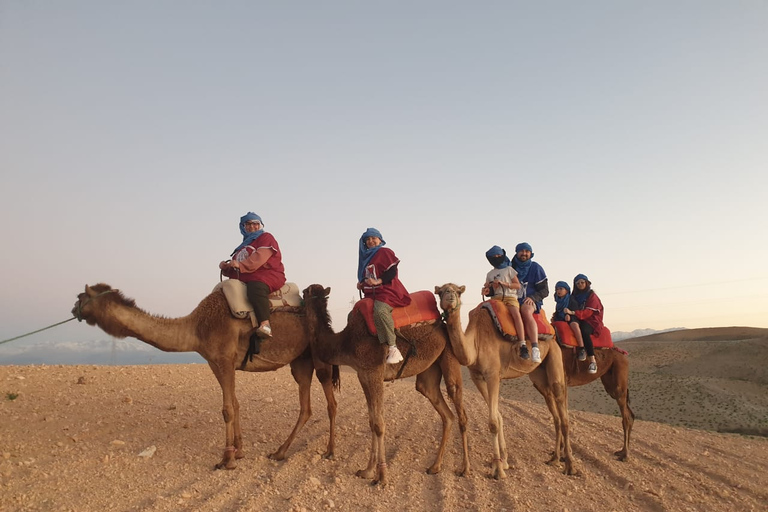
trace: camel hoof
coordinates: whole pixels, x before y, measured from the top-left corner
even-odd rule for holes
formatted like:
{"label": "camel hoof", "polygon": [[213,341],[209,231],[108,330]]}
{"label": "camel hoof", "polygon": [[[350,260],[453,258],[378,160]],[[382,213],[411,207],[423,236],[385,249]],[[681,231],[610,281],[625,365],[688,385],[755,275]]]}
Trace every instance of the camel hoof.
{"label": "camel hoof", "polygon": [[459,477],[468,477],[472,474],[471,473],[470,469],[466,468],[456,471],[455,470],[455,475]]}
{"label": "camel hoof", "polygon": [[618,451],[614,452],[614,454],[617,458],[617,460],[624,462],[628,460],[628,454],[626,450],[623,449]]}
{"label": "camel hoof", "polygon": [[366,470],[359,470],[356,472],[356,476],[362,478],[369,479],[373,479],[375,475],[374,471],[365,469]]}
{"label": "camel hoof", "polygon": [[496,470],[492,475],[495,480],[503,480],[507,478],[506,472],[501,469]]}
{"label": "camel hoof", "polygon": [[229,462],[222,461],[214,466],[214,470],[224,469],[231,470],[235,469],[237,466],[234,461],[227,461]]}
{"label": "camel hoof", "polygon": [[244,451],[242,449],[238,449],[235,453],[235,459],[241,459],[245,457]]}
{"label": "camel hoof", "polygon": [[330,460],[334,460],[335,458],[335,454],[332,452],[325,452],[322,457],[325,459]]}
{"label": "camel hoof", "polygon": [[427,469],[426,473],[432,475],[434,474],[438,474],[441,470],[441,466],[437,465],[435,465]]}
{"label": "camel hoof", "polygon": [[283,461],[285,458],[285,454],[278,451],[279,452],[271,453],[273,454],[268,454],[268,458],[272,460],[279,461]]}

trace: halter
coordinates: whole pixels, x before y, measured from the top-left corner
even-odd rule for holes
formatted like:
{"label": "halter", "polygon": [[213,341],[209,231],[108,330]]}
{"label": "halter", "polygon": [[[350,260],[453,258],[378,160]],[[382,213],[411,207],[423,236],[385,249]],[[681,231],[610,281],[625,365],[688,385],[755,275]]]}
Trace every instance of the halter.
{"label": "halter", "polygon": [[93,297],[89,297],[84,303],[79,298],[77,305],[77,312],[75,316],[80,323],[83,319],[82,314],[82,308],[86,305],[91,301],[103,295],[110,293],[116,292],[117,291],[112,289],[99,293]]}
{"label": "halter", "polygon": [[451,289],[447,289],[440,294],[441,303],[445,294],[449,294],[456,297],[456,304],[452,309],[448,310],[444,309],[441,315],[443,321],[447,321],[450,314],[457,308],[461,306],[460,294],[458,292]]}

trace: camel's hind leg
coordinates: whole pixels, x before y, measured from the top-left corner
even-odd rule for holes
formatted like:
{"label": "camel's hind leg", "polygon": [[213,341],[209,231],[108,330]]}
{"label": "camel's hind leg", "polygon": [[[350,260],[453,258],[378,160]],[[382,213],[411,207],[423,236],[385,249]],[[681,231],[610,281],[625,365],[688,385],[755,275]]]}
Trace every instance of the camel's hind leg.
{"label": "camel's hind leg", "polygon": [[438,413],[442,422],[442,435],[435,461],[427,471],[428,474],[436,474],[441,471],[444,454],[454,418],[444,398],[440,389],[440,382],[442,378],[442,373],[440,368],[436,362],[423,372],[417,375],[416,380],[416,388],[421,394],[427,398]]}
{"label": "camel's hind leg", "polygon": [[440,364],[448,395],[453,403],[456,414],[458,418],[459,428],[462,441],[463,458],[461,471],[457,472],[459,476],[468,476],[470,473],[470,467],[467,428],[467,417],[465,409],[463,405],[463,380],[461,372],[461,366],[458,360],[452,352],[447,349],[444,353]]}
{"label": "camel's hind leg", "polygon": [[500,378],[499,374],[498,370],[487,373],[481,373],[473,371],[470,374],[473,381],[488,405],[489,411],[488,425],[492,438],[493,449],[494,453],[492,463],[492,476],[496,479],[503,479],[507,477],[504,469],[508,469],[506,445],[503,435],[503,421],[499,409],[499,400]]}
{"label": "camel's hind leg", "polygon": [[555,435],[555,447],[550,458],[546,464],[552,464],[560,461],[562,453],[564,449],[564,442],[560,415],[555,398],[548,386],[546,371],[539,366],[529,376],[535,388],[541,393],[550,412],[553,420]]}
{"label": "camel's hind leg", "polygon": [[615,362],[610,370],[604,374],[601,378],[604,387],[608,394],[617,401],[622,418],[623,434],[624,441],[622,449],[615,452],[614,453],[620,461],[626,461],[629,457],[629,445],[631,432],[634,420],[634,414],[629,405],[629,399],[628,380],[629,376],[628,365],[621,365]]}
{"label": "camel's hind leg", "polygon": [[290,363],[292,376],[297,383],[299,388],[299,396],[300,410],[298,419],[291,433],[284,443],[280,446],[276,452],[268,455],[269,458],[275,460],[284,460],[287,451],[298,433],[311,416],[311,384],[314,371],[314,366],[311,358],[298,358]]}
{"label": "camel's hind leg", "polygon": [[214,363],[207,361],[221,387],[223,402],[222,413],[225,425],[225,448],[222,460],[215,465],[214,469],[236,469],[235,458],[240,458],[244,456],[242,449],[242,436],[239,419],[239,404],[235,395],[235,373],[234,364],[225,362]]}
{"label": "camel's hind leg", "polygon": [[[531,375],[532,381],[547,390],[547,395],[551,395],[559,418],[559,431],[556,435],[555,451],[557,453],[562,445],[562,458],[565,464],[565,473],[569,475],[579,474],[575,466],[570,441],[568,408],[567,397],[567,387],[561,351],[557,345],[553,345],[541,365]],[[557,429],[557,420],[553,412],[553,417]]]}

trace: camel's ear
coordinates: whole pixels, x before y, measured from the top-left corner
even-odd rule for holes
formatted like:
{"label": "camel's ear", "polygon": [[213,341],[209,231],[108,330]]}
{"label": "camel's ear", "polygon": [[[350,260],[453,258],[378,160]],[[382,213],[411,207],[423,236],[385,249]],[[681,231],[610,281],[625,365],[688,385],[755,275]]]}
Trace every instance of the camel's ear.
{"label": "camel's ear", "polygon": [[459,293],[462,294],[465,292],[467,286],[463,285],[459,287]]}
{"label": "camel's ear", "polygon": [[437,295],[440,295],[441,291],[443,287],[441,286],[435,286],[435,291],[433,292]]}
{"label": "camel's ear", "polygon": [[85,285],[85,292],[87,295],[92,297],[93,296],[97,293],[93,291],[93,290],[89,285]]}
{"label": "camel's ear", "polygon": [[326,287],[324,291],[325,296],[328,297],[330,294],[331,289],[330,287]]}

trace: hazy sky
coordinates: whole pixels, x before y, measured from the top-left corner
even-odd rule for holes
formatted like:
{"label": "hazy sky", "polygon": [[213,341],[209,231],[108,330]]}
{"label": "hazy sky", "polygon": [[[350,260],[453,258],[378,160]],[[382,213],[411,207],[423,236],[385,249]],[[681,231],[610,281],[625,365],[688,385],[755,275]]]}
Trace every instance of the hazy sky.
{"label": "hazy sky", "polygon": [[[529,242],[552,283],[585,272],[605,304],[605,322],[612,330],[743,325],[768,328],[768,220],[764,200],[768,179],[768,3],[760,1],[628,1],[458,2],[452,1],[324,2],[48,1],[0,0],[0,297],[0,340],[66,319],[83,285],[106,281],[153,314],[187,315],[219,280],[218,265],[240,241],[238,218],[249,210],[259,213],[282,247],[288,279],[303,288],[314,282],[332,287],[330,310],[339,331],[356,292],[357,240],[367,227],[377,227],[401,260],[400,277],[411,292],[450,282],[467,285],[465,310],[481,301],[480,288],[490,267],[483,254],[494,244],[512,251],[519,241]],[[99,329],[72,322],[33,338],[57,340],[103,338]]]}

